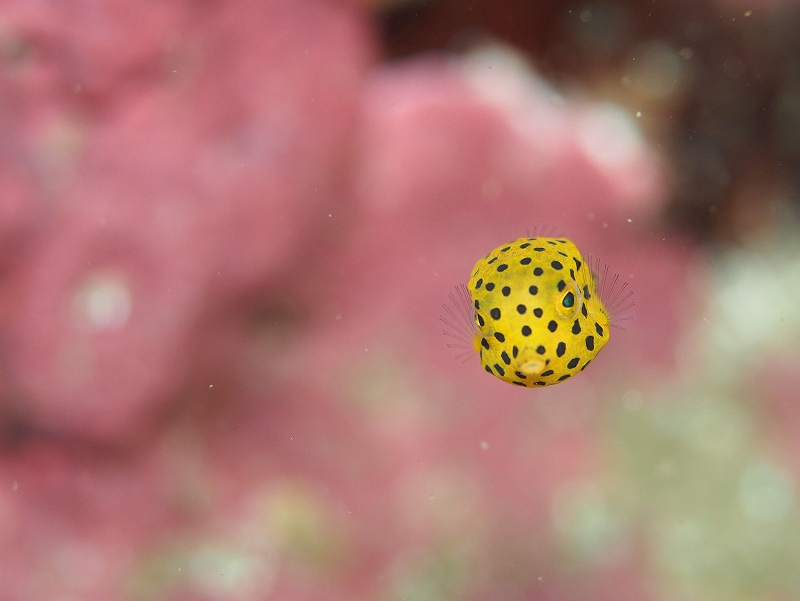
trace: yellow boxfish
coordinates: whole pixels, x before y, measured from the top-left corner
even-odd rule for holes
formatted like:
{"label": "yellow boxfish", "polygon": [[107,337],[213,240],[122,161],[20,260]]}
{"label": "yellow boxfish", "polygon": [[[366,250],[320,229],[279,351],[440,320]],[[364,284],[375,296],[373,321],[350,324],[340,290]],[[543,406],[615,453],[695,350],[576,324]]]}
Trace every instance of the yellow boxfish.
{"label": "yellow boxfish", "polygon": [[462,341],[449,346],[478,351],[482,365],[487,372],[511,384],[528,387],[541,387],[565,381],[584,370],[607,342],[609,337],[610,315],[600,297],[610,296],[611,308],[625,310],[633,305],[626,283],[614,292],[617,280],[616,275],[607,294],[598,294],[598,285],[589,265],[573,242],[563,238],[526,237],[498,247],[477,263],[468,285],[457,288],[457,296],[450,295],[454,309],[444,305],[450,319],[442,318],[452,331],[443,330],[445,334]]}

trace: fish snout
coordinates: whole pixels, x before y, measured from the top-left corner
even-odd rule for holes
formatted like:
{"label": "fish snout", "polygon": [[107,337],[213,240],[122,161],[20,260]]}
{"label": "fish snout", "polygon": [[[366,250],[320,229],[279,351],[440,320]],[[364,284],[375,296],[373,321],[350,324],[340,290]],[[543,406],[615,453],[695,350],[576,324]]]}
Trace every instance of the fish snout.
{"label": "fish snout", "polygon": [[525,347],[519,351],[517,359],[517,370],[527,376],[536,376],[544,372],[551,360],[547,353],[541,353],[537,350],[542,347]]}

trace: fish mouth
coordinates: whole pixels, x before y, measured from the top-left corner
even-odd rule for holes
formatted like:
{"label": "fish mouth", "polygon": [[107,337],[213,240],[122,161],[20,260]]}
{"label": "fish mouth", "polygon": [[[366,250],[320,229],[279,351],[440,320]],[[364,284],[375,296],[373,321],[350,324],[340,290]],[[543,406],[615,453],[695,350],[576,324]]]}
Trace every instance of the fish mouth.
{"label": "fish mouth", "polygon": [[536,376],[542,373],[550,362],[550,359],[547,359],[537,354],[524,358],[518,362],[518,371],[528,376]]}

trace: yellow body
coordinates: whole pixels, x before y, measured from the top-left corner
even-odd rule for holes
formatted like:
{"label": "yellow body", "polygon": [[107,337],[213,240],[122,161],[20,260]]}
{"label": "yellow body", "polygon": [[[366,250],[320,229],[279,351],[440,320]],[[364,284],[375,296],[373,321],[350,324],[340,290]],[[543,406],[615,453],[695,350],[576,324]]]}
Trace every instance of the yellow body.
{"label": "yellow body", "polygon": [[596,293],[596,284],[590,268],[575,245],[566,238],[522,238],[497,248],[477,263],[467,287],[475,307],[475,322],[478,330],[474,343],[486,371],[509,383],[530,387],[557,384],[582,371],[606,343],[609,335],[609,315]]}

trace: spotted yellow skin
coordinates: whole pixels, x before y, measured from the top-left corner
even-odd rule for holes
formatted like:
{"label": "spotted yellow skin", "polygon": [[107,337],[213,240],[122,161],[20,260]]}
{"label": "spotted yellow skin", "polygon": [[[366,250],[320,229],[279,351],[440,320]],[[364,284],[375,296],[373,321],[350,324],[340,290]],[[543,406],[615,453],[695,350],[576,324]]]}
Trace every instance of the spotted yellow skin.
{"label": "spotted yellow skin", "polygon": [[519,386],[540,387],[560,383],[581,372],[606,344],[609,334],[609,317],[606,309],[596,293],[596,283],[589,266],[576,246],[569,239],[534,237],[518,239],[495,249],[477,263],[467,287],[474,303],[477,331],[474,344],[485,370],[500,379]]}

